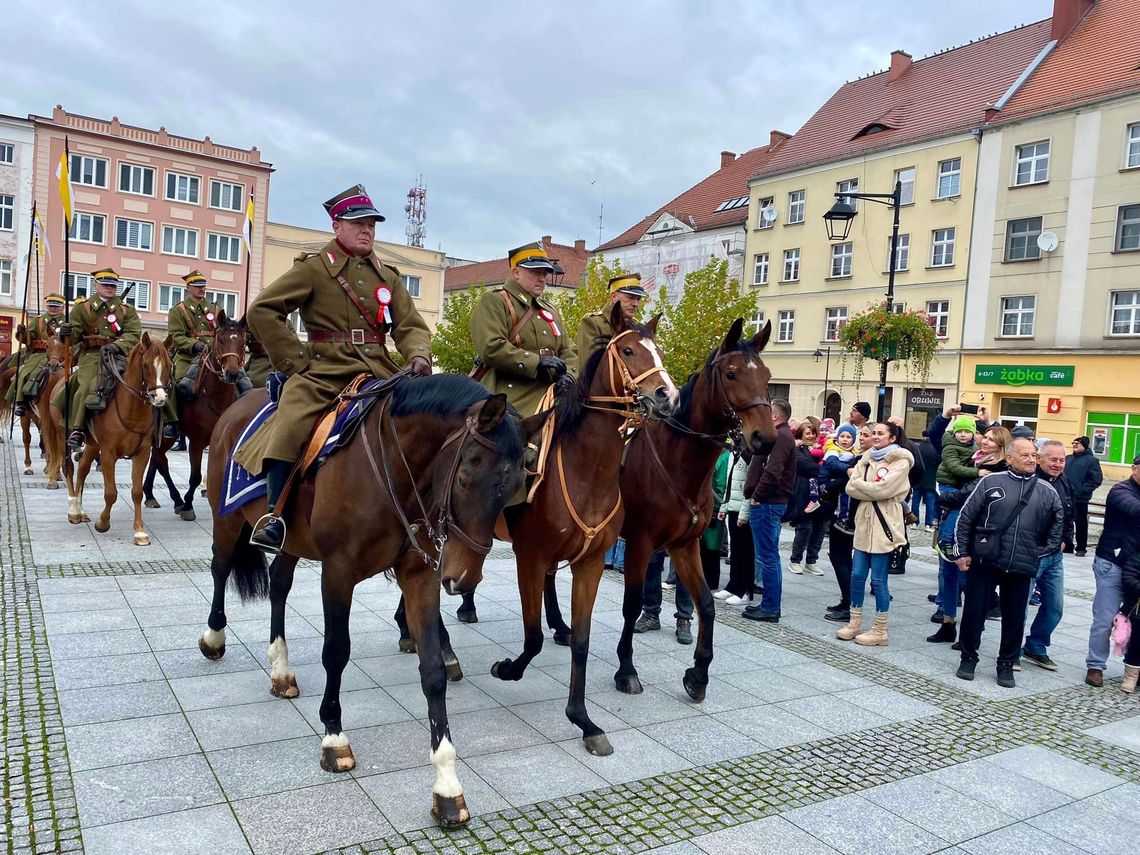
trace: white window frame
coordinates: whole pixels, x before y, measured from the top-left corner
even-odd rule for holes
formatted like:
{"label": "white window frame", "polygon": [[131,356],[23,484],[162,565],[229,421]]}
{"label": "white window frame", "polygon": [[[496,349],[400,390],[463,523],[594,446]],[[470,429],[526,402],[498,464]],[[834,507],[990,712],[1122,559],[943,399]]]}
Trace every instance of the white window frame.
{"label": "white window frame", "polygon": [[[914,205],[917,171],[915,166],[900,169],[895,171],[895,179],[896,183],[901,182],[902,186],[902,190],[900,198],[900,206]],[[909,179],[905,176],[909,172]]]}
{"label": "white window frame", "polygon": [[[198,252],[199,230],[183,226],[168,224],[163,224],[162,229],[160,250],[162,254],[184,257],[197,258]],[[176,243],[176,233],[180,231],[189,234],[193,233],[194,247],[194,252],[177,252],[172,249],[168,251],[166,248],[167,243],[166,238],[169,229],[172,235],[172,248]]]}
{"label": "white window frame", "polygon": [[13,283],[14,279],[13,264],[12,259],[0,259],[0,296],[9,297],[13,296]]}
{"label": "white window frame", "polygon": [[162,314],[166,314],[185,299],[186,289],[185,285],[181,285],[172,283],[161,283],[160,281],[158,288],[159,293],[156,311]]}
{"label": "white window frame", "polygon": [[[199,206],[201,202],[201,176],[172,170],[167,170],[164,175],[163,196],[164,200],[181,204]],[[185,179],[187,191],[194,185],[196,198],[192,201],[188,199],[179,198],[179,179]],[[170,195],[170,180],[175,178],[175,195]]]}
{"label": "white window frame", "polygon": [[[1051,148],[1051,141],[1046,139],[1015,146],[1013,162],[1013,173],[1011,185],[1015,187],[1046,183],[1049,179]],[[1028,166],[1028,174],[1025,180],[1021,180],[1021,168],[1024,164]],[[1043,177],[1036,177],[1043,163]],[[1043,146],[1045,151],[1040,151]]]}
{"label": "white window frame", "polygon": [[0,194],[0,231],[14,231],[15,227],[15,196],[11,194]]}
{"label": "white window frame", "polygon": [[1131,169],[1140,167],[1140,122],[1129,124],[1126,128],[1123,165],[1123,169]]}
{"label": "white window frame", "polygon": [[[949,228],[936,229],[932,231],[932,244],[930,262],[931,268],[953,267],[955,262],[956,248],[956,227],[947,227]],[[939,250],[942,249],[942,260],[938,262]]]}
{"label": "white window frame", "polygon": [[69,297],[73,301],[82,297],[89,297],[93,292],[94,288],[92,276],[88,274],[71,273],[69,277],[62,270],[60,274],[61,282],[61,290],[66,289],[69,278],[72,283],[72,292]]}
{"label": "white window frame", "polygon": [[[784,250],[783,267],[783,277],[780,282],[787,283],[799,281],[800,272],[801,256],[800,248],[793,248]],[[788,276],[790,269],[794,276]]]}
{"label": "white window frame", "polygon": [[[1108,335],[1112,337],[1131,337],[1140,336],[1140,290],[1122,290],[1110,292],[1109,302]],[[1129,328],[1125,331],[1116,331],[1117,319],[1115,314],[1119,311],[1127,314]],[[1118,298],[1127,296],[1130,302],[1117,304]]]}
{"label": "white window frame", "polygon": [[[89,155],[71,153],[70,176],[72,185],[109,189],[109,169],[110,163],[108,159]],[[90,162],[92,166],[92,181],[88,182],[83,180],[85,162]],[[95,167],[100,164],[103,168],[103,183],[96,183],[97,171]],[[75,167],[78,160],[78,168]]]}
{"label": "white window frame", "polygon": [[[115,234],[113,240],[113,247],[143,252],[154,252],[154,223],[150,221],[143,221],[125,217],[116,217],[114,224]],[[137,245],[132,245],[129,240],[130,234],[130,223],[139,226],[137,230],[140,240]],[[127,233],[128,241],[124,243],[119,243],[119,223],[127,222]],[[149,227],[149,240],[147,246],[141,246],[142,226]]]}
{"label": "white window frame", "polygon": [[[962,158],[949,159],[939,162],[936,180],[936,199],[949,199],[958,197],[961,193],[961,174]],[[944,181],[946,185],[944,192]]]}
{"label": "white window frame", "polygon": [[240,292],[221,290],[212,290],[208,289],[205,294],[205,300],[218,304],[225,313],[228,319],[235,319],[239,316],[237,310],[240,297]]}
{"label": "white window frame", "polygon": [[[999,317],[1000,328],[997,336],[1004,339],[1015,338],[1034,338],[1035,331],[1036,295],[1013,295],[1001,297]],[[1007,326],[1012,319],[1016,332],[1006,332]],[[1028,317],[1028,333],[1022,330]],[[1019,302],[1014,306],[1014,300]]]}
{"label": "white window frame", "polygon": [[[1005,263],[1015,263],[1040,260],[1041,256],[1041,250],[1037,243],[1037,238],[1043,230],[1043,217],[1038,216],[1007,220],[1003,258]],[[1014,240],[1018,241],[1018,251],[1024,253],[1020,255],[1014,255]],[[1034,222],[1036,226],[1036,231],[1032,231]]]}
{"label": "white window frame", "polygon": [[826,342],[837,342],[841,331],[848,321],[848,312],[847,307],[827,307],[825,310],[825,327],[823,340]]}
{"label": "white window frame", "polygon": [[[205,258],[211,261],[229,264],[241,264],[243,256],[242,251],[242,239],[240,235],[236,235],[221,233],[207,232]],[[231,250],[225,256],[218,251],[223,244]],[[236,248],[236,260],[232,250]]]}
{"label": "white window frame", "polygon": [[777,343],[793,343],[795,330],[795,310],[779,310],[778,317]]}
{"label": "white window frame", "polygon": [[852,274],[853,260],[853,242],[844,242],[846,243],[833,244],[831,248],[830,271],[829,279],[850,278]]}
{"label": "white window frame", "polygon": [[[207,206],[211,209],[242,213],[245,209],[246,192],[244,184],[216,179],[210,179],[209,184],[209,194],[206,200]],[[227,207],[220,204],[218,205],[213,204],[214,192],[215,185],[220,186],[224,185],[238,190],[236,198],[236,207]]]}
{"label": "white window frame", "polygon": [[[72,242],[100,245],[106,245],[106,215],[91,212],[75,211],[73,218],[72,229],[74,233],[68,238]],[[93,232],[94,223],[99,222],[102,236],[102,240],[92,240],[79,237],[81,230],[80,224],[85,221],[89,222]]]}
{"label": "white window frame", "polygon": [[[857,193],[859,189],[859,179],[855,178],[837,182],[836,187],[836,193],[840,194]],[[842,201],[849,205],[857,211],[859,200],[847,195],[836,195],[836,202]]]}
{"label": "white window frame", "polygon": [[14,164],[14,160],[15,148],[13,144],[7,143],[0,143],[0,164]]}
{"label": "white window frame", "polygon": [[[1140,208],[1140,204],[1124,205],[1119,207],[1114,237],[1114,252],[1134,252],[1140,249],[1140,227]],[[1129,234],[1136,242],[1135,246],[1124,246],[1124,232],[1126,227],[1132,227],[1133,231]],[[1135,212],[1133,216],[1129,217],[1126,212],[1131,211]]]}
{"label": "white window frame", "polygon": [[759,333],[765,321],[765,315],[764,311],[758,309],[753,311],[749,321],[749,325],[752,333],[754,334]]}
{"label": "white window frame", "polygon": [[764,197],[758,198],[757,205],[757,214],[756,229],[769,229],[774,226],[775,221],[769,222],[765,221],[762,216],[763,210],[767,207],[771,207],[774,203],[774,197]]}
{"label": "white window frame", "polygon": [[[153,167],[120,160],[118,164],[118,192],[134,195],[146,196],[152,198],[156,197],[156,190],[155,185],[157,178],[157,170]],[[151,192],[147,193],[143,190],[136,190],[123,186],[123,168],[130,170],[130,179],[128,183],[133,187],[136,175],[142,177],[140,183],[145,187],[145,176],[149,171],[151,182]]]}
{"label": "white window frame", "polygon": [[950,300],[933,300],[926,303],[926,313],[931,322],[931,325],[939,339],[947,339],[948,335],[950,304]]}
{"label": "white window frame", "polygon": [[788,196],[788,224],[798,224],[804,222],[806,214],[806,190],[803,189],[795,191],[789,191]]}
{"label": "white window frame", "polygon": [[[900,233],[898,237],[897,255],[895,273],[904,272],[909,270],[910,241],[910,233]],[[884,270],[889,272],[890,266],[891,238],[887,237],[887,253],[886,264]]]}
{"label": "white window frame", "polygon": [[[150,280],[122,279],[120,288],[118,292],[120,296],[125,292],[126,288],[133,284],[134,286],[127,298],[127,302],[135,307],[138,311],[150,311],[151,291],[151,284]],[[141,294],[144,299],[139,299]]]}
{"label": "white window frame", "polygon": [[[421,299],[422,287],[422,277],[411,275],[401,274],[401,278],[410,295],[414,299]],[[414,281],[414,289],[413,286],[413,279]]]}
{"label": "white window frame", "polygon": [[753,276],[752,285],[755,287],[764,286],[769,283],[770,257],[770,253],[764,252],[754,254]]}

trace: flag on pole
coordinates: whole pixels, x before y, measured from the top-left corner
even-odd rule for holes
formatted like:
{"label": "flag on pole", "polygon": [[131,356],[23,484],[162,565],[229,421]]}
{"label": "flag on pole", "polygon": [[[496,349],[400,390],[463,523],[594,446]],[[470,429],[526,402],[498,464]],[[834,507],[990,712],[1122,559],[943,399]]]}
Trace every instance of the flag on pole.
{"label": "flag on pole", "polygon": [[247,201],[245,220],[243,224],[243,231],[242,236],[247,252],[251,252],[252,236],[255,209],[254,208],[254,199],[252,191]]}
{"label": "flag on pole", "polygon": [[66,146],[56,170],[56,174],[59,184],[59,191],[68,232],[70,232],[73,220],[74,208],[67,151]]}
{"label": "flag on pole", "polygon": [[35,246],[41,259],[46,258],[50,264],[51,256],[50,246],[47,240],[46,233],[41,217],[37,208],[33,223],[33,238]]}

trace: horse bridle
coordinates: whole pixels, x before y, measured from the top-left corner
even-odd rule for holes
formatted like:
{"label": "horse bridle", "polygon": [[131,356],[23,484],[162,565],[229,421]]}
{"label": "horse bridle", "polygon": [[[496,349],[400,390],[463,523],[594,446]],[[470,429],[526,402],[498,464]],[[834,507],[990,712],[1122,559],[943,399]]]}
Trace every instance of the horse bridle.
{"label": "horse bridle", "polygon": [[[631,427],[640,427],[649,415],[649,411],[644,402],[644,395],[639,391],[641,382],[654,374],[661,374],[663,379],[669,376],[663,365],[659,366],[655,365],[637,375],[633,376],[625,362],[617,353],[617,343],[626,335],[640,335],[636,330],[626,329],[612,337],[606,347],[604,357],[606,361],[609,379],[609,395],[587,397],[583,405],[587,409],[619,415],[625,419],[622,430]],[[616,388],[620,377],[621,389]]]}
{"label": "horse bridle", "polygon": [[[214,342],[206,351],[201,361],[204,368],[224,382],[232,384],[237,381],[230,381],[226,379],[223,365],[221,360],[228,356],[236,356],[239,360],[239,368],[242,354],[245,346],[243,343],[243,350],[235,353],[228,352],[215,353],[218,341],[218,335],[215,333]],[[245,334],[241,334],[244,339]]]}
{"label": "horse bridle", "polygon": [[142,373],[143,379],[141,388],[136,388],[128,383],[119,368],[116,359],[108,357],[107,362],[110,370],[116,381],[136,397],[147,402],[150,406],[155,407],[159,406],[153,399],[153,394],[159,390],[169,390],[169,384],[163,384],[152,388],[145,380],[145,369]]}
{"label": "horse bridle", "polygon": [[707,368],[712,378],[714,397],[718,395],[722,400],[721,414],[730,420],[731,426],[727,431],[717,434],[708,434],[696,431],[676,421],[671,417],[663,420],[672,428],[682,433],[719,444],[732,437],[735,444],[743,444],[743,425],[741,414],[757,407],[764,406],[771,409],[771,403],[767,397],[757,397],[740,404],[734,403],[729,396],[717,367],[721,361],[738,352],[734,350],[721,353],[714,357]]}

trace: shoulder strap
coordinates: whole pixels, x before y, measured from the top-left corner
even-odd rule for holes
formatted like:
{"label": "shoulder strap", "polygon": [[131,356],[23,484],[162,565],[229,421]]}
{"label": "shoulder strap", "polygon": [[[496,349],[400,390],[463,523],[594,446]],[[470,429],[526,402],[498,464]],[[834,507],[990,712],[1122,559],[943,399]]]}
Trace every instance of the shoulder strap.
{"label": "shoulder strap", "polygon": [[177,305],[181,310],[187,322],[192,329],[194,325],[194,321],[192,316],[183,301]]}
{"label": "shoulder strap", "polygon": [[350,300],[358,310],[365,321],[380,338],[383,341],[385,334],[381,325],[374,322],[369,311],[368,311],[345,278],[342,274],[337,274],[336,279]]}
{"label": "shoulder strap", "polygon": [[872,501],[871,503],[874,511],[886,535],[889,542],[894,543],[894,537],[884,515],[880,509],[877,501]]}
{"label": "shoulder strap", "polygon": [[512,321],[512,326],[506,338],[517,346],[521,347],[521,331],[526,324],[534,314],[534,310],[533,306],[528,306],[527,310],[521,318],[517,318],[512,299],[510,295],[504,290],[498,291],[506,305]]}
{"label": "shoulder strap", "polygon": [[1031,481],[1029,487],[1025,492],[1022,498],[1017,504],[1012,512],[997,530],[998,536],[1005,532],[1028,503],[1036,486],[1037,477],[1034,477]]}

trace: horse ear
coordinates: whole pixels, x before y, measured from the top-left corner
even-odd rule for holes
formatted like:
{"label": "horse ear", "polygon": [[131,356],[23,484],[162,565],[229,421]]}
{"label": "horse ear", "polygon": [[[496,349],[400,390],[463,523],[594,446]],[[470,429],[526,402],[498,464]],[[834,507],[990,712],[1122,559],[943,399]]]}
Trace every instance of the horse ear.
{"label": "horse ear", "polygon": [[173,344],[173,336],[168,334],[168,336],[164,339],[163,344],[164,349],[169,350]]}
{"label": "horse ear", "polygon": [[650,331],[653,336],[656,336],[659,323],[662,317],[662,313],[658,312],[648,323],[644,324]]}
{"label": "horse ear", "polygon": [[609,318],[611,329],[615,335],[619,333],[625,329],[625,321],[622,307],[620,302],[615,301],[612,305]]}
{"label": "horse ear", "polygon": [[552,410],[545,410],[521,420],[521,425],[527,440],[537,438]]}
{"label": "horse ear", "polygon": [[144,331],[141,338],[141,343],[144,348],[151,346],[151,340],[148,332]]}
{"label": "horse ear", "polygon": [[485,434],[497,427],[506,411],[506,394],[496,394],[473,406],[476,411],[477,420],[475,425],[478,432]]}
{"label": "horse ear", "polygon": [[758,351],[762,351],[769,341],[771,333],[772,327],[770,320],[764,323],[764,325],[751,340],[752,346]]}
{"label": "horse ear", "polygon": [[248,332],[248,326],[246,320],[246,315],[243,314],[240,318],[235,321],[235,322],[243,331]]}
{"label": "horse ear", "polygon": [[725,338],[720,350],[721,353],[727,353],[736,349],[741,337],[743,330],[743,318],[736,318],[732,324]]}

